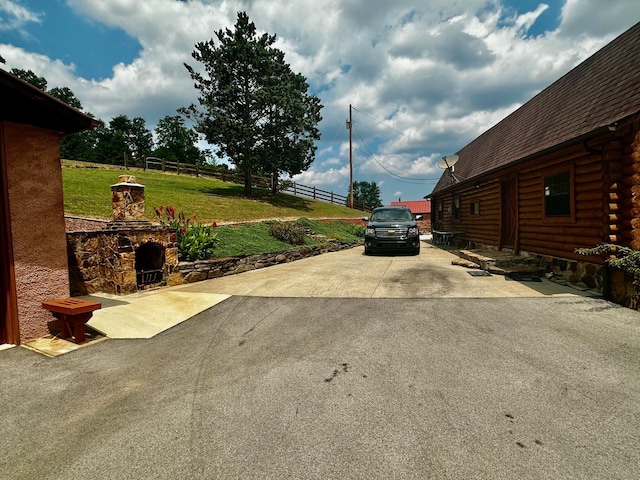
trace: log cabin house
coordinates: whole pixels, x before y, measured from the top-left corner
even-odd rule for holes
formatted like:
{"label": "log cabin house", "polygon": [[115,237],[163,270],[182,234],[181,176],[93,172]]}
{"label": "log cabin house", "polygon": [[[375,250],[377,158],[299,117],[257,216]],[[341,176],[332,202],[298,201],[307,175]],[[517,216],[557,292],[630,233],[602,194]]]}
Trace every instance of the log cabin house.
{"label": "log cabin house", "polygon": [[[628,285],[620,287],[621,272],[607,271],[600,257],[584,257],[575,253],[575,248],[592,247],[602,243],[612,243],[640,249],[640,67],[640,23],[638,23],[545,89],[500,122],[457,152],[458,162],[451,168],[445,169],[434,189],[427,197],[432,200],[432,224],[444,230],[456,232],[460,245],[513,250],[517,253],[538,256],[547,270],[564,275],[578,275],[578,281],[589,276],[588,286],[602,289],[606,297],[622,303],[629,292]],[[594,268],[603,273],[593,286]]]}
{"label": "log cabin house", "polygon": [[69,296],[69,283],[59,142],[62,137],[97,126],[95,120],[0,68],[0,311],[0,344],[18,344],[22,341],[47,334],[54,320],[51,314],[42,308],[42,301]]}

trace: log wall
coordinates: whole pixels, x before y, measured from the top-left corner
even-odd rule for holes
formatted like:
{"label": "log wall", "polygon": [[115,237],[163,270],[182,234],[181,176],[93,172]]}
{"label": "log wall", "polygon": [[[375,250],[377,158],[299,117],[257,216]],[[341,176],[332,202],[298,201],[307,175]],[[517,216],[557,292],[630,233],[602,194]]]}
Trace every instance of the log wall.
{"label": "log wall", "polygon": [[[432,224],[440,229],[450,231],[463,232],[462,239],[489,245],[497,245],[499,240],[500,224],[500,183],[496,178],[477,187],[473,185],[458,189],[453,193],[434,199],[432,206],[433,217]],[[453,218],[452,212],[453,198],[460,197],[460,219]],[[438,219],[438,202],[443,202],[443,219]],[[471,214],[471,208],[473,203],[478,203],[478,214]]]}
{"label": "log wall", "polygon": [[[521,168],[519,172],[519,250],[572,259],[580,258],[574,252],[576,248],[591,247],[601,243],[605,231],[602,221],[603,198],[602,189],[602,154],[587,150],[581,145],[576,145],[551,156],[545,157],[528,166]],[[547,175],[570,170],[573,183],[573,206],[571,214],[567,217],[545,217],[544,179]]]}
{"label": "log wall", "polygon": [[620,175],[620,190],[624,198],[625,194],[631,200],[630,208],[625,209],[623,208],[620,214],[614,217],[619,220],[619,227],[621,231],[629,231],[631,239],[630,246],[636,250],[640,250],[640,131],[638,131],[632,144],[631,153],[628,157],[628,161],[623,165],[623,169],[629,172],[628,176]]}
{"label": "log wall", "polygon": [[[501,181],[514,174],[517,187],[517,204],[518,220],[515,250],[581,261],[588,260],[594,263],[603,263],[601,258],[580,256],[575,253],[576,248],[592,247],[604,242],[628,245],[640,250],[640,135],[637,124],[617,133],[590,140],[588,147],[580,142],[553,153],[502,171],[469,184],[462,184],[447,193],[433,196],[432,221],[441,229],[463,233],[458,236],[461,244],[483,244],[498,247],[501,241]],[[569,217],[545,217],[544,177],[562,171],[570,171],[572,186],[572,211]],[[457,196],[460,200],[460,219],[454,218],[452,210],[453,199]],[[480,211],[476,214],[471,213],[471,205],[478,202]],[[438,218],[438,203],[443,203],[443,219]]]}

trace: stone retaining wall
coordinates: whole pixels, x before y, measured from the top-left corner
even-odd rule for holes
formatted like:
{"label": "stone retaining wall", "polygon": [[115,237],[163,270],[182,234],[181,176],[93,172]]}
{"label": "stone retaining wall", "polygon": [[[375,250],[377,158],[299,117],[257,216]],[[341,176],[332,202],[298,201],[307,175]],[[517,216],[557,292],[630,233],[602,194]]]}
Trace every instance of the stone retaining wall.
{"label": "stone retaining wall", "polygon": [[362,241],[347,243],[333,241],[326,245],[309,247],[275,253],[270,253],[240,257],[219,258],[192,262],[180,262],[178,266],[183,283],[191,283],[249,271],[279,264],[286,263],[322,254],[346,249],[361,245]]}

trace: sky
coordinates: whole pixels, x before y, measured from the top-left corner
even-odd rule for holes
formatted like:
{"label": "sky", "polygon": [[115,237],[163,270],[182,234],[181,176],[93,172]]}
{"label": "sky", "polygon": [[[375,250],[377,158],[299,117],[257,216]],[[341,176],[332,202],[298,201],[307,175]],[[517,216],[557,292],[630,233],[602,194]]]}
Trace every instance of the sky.
{"label": "sky", "polygon": [[[324,104],[315,160],[309,169],[293,178],[298,182],[342,195],[348,194],[352,150],[353,180],[378,183],[384,205],[396,200],[419,200],[431,192],[442,172],[435,164],[441,157],[453,154],[640,20],[639,0],[326,0],[0,0],[0,54],[6,61],[0,68],[31,70],[47,79],[49,87],[69,87],[81,102],[85,111],[108,123],[115,116],[143,117],[150,131],[166,115],[176,115],[176,109],[196,103],[198,95],[183,63],[198,66],[191,56],[195,43],[215,38],[215,31],[234,27],[238,11],[245,11],[260,33],[276,34],[277,45],[294,71],[306,76],[311,92]],[[353,123],[351,149],[346,121],[351,111]]]}

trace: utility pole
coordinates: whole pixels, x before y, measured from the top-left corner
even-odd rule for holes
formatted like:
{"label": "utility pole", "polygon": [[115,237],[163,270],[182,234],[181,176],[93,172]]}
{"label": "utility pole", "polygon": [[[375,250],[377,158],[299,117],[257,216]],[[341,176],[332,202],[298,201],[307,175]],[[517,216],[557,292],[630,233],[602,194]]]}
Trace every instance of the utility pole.
{"label": "utility pole", "polygon": [[349,157],[350,173],[349,204],[350,208],[354,208],[353,183],[353,166],[352,143],[352,106],[350,103],[349,108],[349,120],[347,120],[347,128],[349,131]]}

